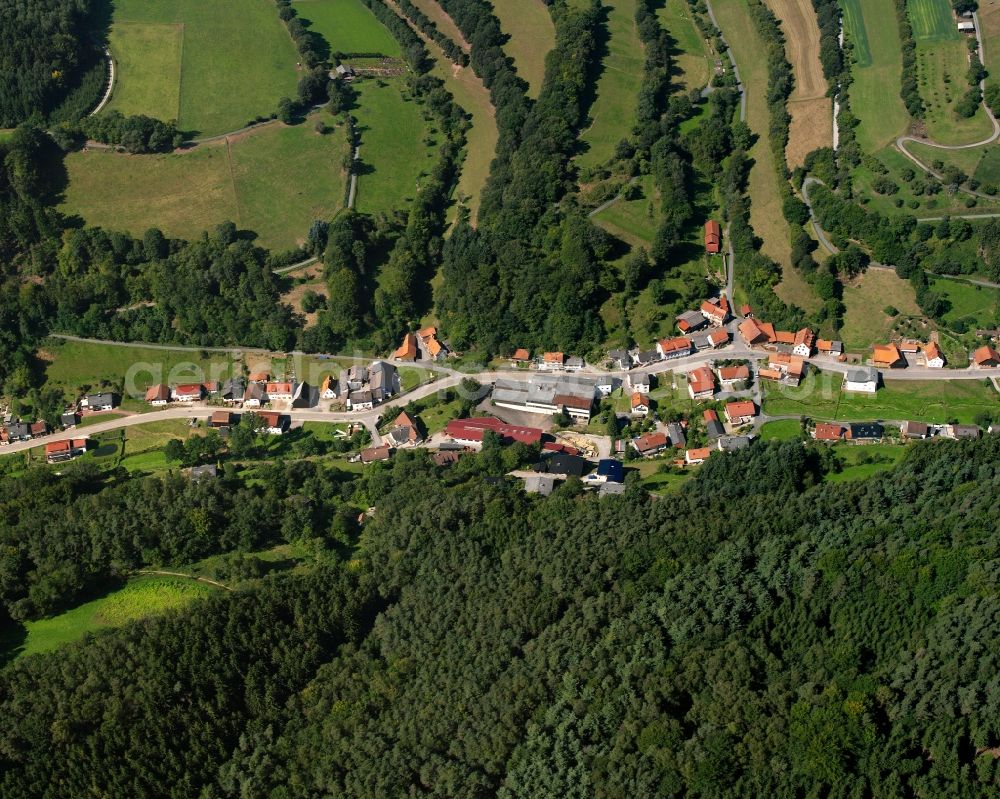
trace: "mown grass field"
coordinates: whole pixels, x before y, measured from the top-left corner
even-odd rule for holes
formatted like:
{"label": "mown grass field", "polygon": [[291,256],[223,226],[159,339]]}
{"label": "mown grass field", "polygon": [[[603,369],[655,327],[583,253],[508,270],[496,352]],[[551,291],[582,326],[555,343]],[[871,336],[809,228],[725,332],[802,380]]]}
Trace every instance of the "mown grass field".
{"label": "mown grass field", "polygon": [[792,388],[770,384],[764,386],[764,412],[771,415],[800,415],[819,420],[853,421],[876,420],[908,420],[944,423],[956,418],[960,423],[971,423],[981,411],[1000,411],[1000,395],[984,380],[927,381],[887,380],[874,397],[844,393],[841,389],[843,380],[841,374],[826,372],[817,373],[812,371],[798,388]]}
{"label": "mown grass field", "polygon": [[899,95],[901,82],[902,58],[897,24],[892,0],[843,0],[845,37],[854,44],[855,62],[853,68],[854,81],[850,90],[852,110],[860,122],[857,131],[857,140],[864,151],[871,153],[890,143],[905,130],[909,122],[909,116]]}
{"label": "mown grass field", "polygon": [[832,146],[832,102],[826,95],[828,87],[819,58],[820,48],[820,33],[814,9],[810,3],[799,0],[767,0],[767,4],[780,21],[785,38],[786,57],[793,69],[794,86],[787,105],[791,118],[788,143],[786,147],[786,160],[790,168],[803,165],[806,154],[817,148]]}
{"label": "mown grass field", "polygon": [[644,51],[634,19],[635,11],[635,0],[608,0],[604,4],[607,10],[607,53],[603,59],[596,89],[596,98],[589,110],[589,125],[580,133],[583,151],[576,161],[583,168],[595,167],[611,158],[618,142],[629,135],[635,122],[638,87],[643,65]]}
{"label": "mown grass field", "polygon": [[759,433],[760,439],[764,441],[777,440],[799,440],[802,436],[802,426],[799,420],[779,420],[777,421],[768,422],[761,427]]}
{"label": "mown grass field", "polygon": [[292,5],[304,23],[308,22],[311,30],[322,35],[327,42],[332,53],[375,53],[395,57],[401,54],[399,45],[369,9],[358,0],[294,0]]}
{"label": "mown grass field", "polygon": [[980,23],[980,32],[984,45],[984,65],[987,70],[987,85],[997,82],[1000,78],[1000,0],[979,0],[978,16]]}
{"label": "mown grass field", "polygon": [[403,82],[395,80],[379,82],[367,80],[358,84],[358,106],[355,110],[361,142],[360,159],[362,164],[356,200],[356,210],[366,213],[384,212],[396,208],[403,208],[414,199],[419,187],[422,173],[433,166],[437,147],[425,142],[429,134],[435,142],[441,134],[430,134],[429,124],[423,119],[422,109],[415,101],[401,93]]}
{"label": "mown grass field", "polygon": [[[916,142],[908,142],[907,149],[926,164],[931,165],[938,159],[947,165],[954,165],[966,174],[974,177],[982,183],[989,183],[1000,187],[1000,145],[995,143],[988,146],[955,150],[944,150]],[[977,205],[982,206],[995,204],[981,198],[977,198]],[[964,201],[967,196],[963,194],[955,199]],[[960,213],[977,213],[966,209]]]}
{"label": "mown grass field", "polygon": [[180,578],[153,576],[142,576],[133,579],[120,589],[51,618],[27,622],[24,626],[24,636],[22,641],[9,640],[0,644],[5,649],[12,647],[18,657],[50,651],[63,645],[80,639],[86,634],[110,627],[119,627],[132,622],[181,607],[220,590],[202,582]]}
{"label": "mown grass field", "polygon": [[273,3],[268,0],[115,0],[110,41],[113,55],[118,59],[119,82],[109,107],[127,114],[143,113],[177,121],[181,129],[204,137],[240,128],[256,116],[273,113],[281,96],[294,96],[298,77],[296,69],[297,53]]}
{"label": "mown grass field", "polygon": [[191,239],[229,219],[241,228],[256,231],[260,245],[276,250],[293,248],[303,241],[313,220],[332,218],[344,205],[347,179],[343,164],[350,148],[341,127],[320,135],[313,128],[314,117],[333,125],[330,116],[321,113],[294,127],[275,123],[248,133],[174,153],[139,156],[96,150],[68,154],[65,161],[68,179],[61,211],[79,215],[91,225],[126,231],[140,238],[147,228],[157,226],[169,237]]}
{"label": "mown grass field", "polygon": [[510,37],[503,47],[505,53],[513,59],[518,75],[528,83],[528,96],[538,98],[544,79],[546,55],[552,50],[555,42],[555,29],[547,7],[541,0],[493,0],[494,15],[498,18],[502,31]]}
{"label": "mown grass field", "polygon": [[752,201],[750,219],[753,229],[762,242],[762,251],[786,269],[791,269],[790,256],[790,231],[782,213],[780,197],[780,182],[769,141],[770,116],[766,100],[767,82],[768,78],[764,47],[751,21],[745,0],[723,0],[712,4],[721,27],[732,48],[747,94],[747,123],[758,138],[749,154],[755,162],[749,177],[749,193]]}
{"label": "mown grass field", "polygon": [[961,35],[957,30],[950,2],[946,0],[907,0],[907,11],[910,21],[914,38],[918,43],[929,42],[935,42],[959,39]]}
{"label": "mown grass field", "polygon": [[702,87],[708,84],[714,70],[714,61],[703,38],[694,23],[685,2],[666,2],[657,11],[658,18],[676,45],[673,55],[674,82],[685,90]]}
{"label": "mown grass field", "polygon": [[125,442],[121,466],[131,473],[138,472],[152,473],[166,470],[172,467],[177,469],[177,463],[168,463],[162,448],[172,439],[185,440],[193,434],[204,434],[204,428],[192,428],[186,420],[167,420],[124,428]]}
{"label": "mown grass field", "polygon": [[828,474],[825,481],[835,483],[865,479],[894,468],[906,454],[907,446],[899,444],[885,444],[858,446],[847,444],[836,444],[833,449],[844,462],[842,471]]}
{"label": "mown grass field", "polygon": [[890,270],[870,269],[853,284],[844,287],[843,300],[846,309],[841,337],[848,352],[862,352],[868,350],[873,343],[886,343],[894,319],[884,312],[891,305],[904,314],[920,314],[911,285]]}
{"label": "mown grass field", "polygon": [[139,346],[120,346],[47,339],[39,351],[39,357],[45,365],[45,386],[62,388],[69,398],[76,396],[78,387],[85,385],[96,387],[103,380],[119,383],[132,373],[137,387],[143,389],[158,382],[178,383],[225,379],[232,374],[232,358],[225,353],[203,353],[152,349]]}
{"label": "mown grass field", "polygon": [[944,322],[949,323],[960,320],[965,322],[969,328],[996,326],[1000,321],[1000,290],[980,286],[955,279],[933,278],[933,290],[946,299],[951,306],[944,317]]}
{"label": "mown grass field", "polygon": [[992,125],[981,105],[972,117],[964,118],[955,113],[955,107],[967,91],[968,50],[964,39],[938,39],[917,45],[917,70],[920,94],[925,104],[925,123],[928,136],[935,141],[944,144],[966,144],[987,139],[992,131]]}
{"label": "mown grass field", "polygon": [[654,238],[658,226],[659,204],[653,179],[649,174],[640,178],[639,183],[641,194],[637,199],[631,200],[621,199],[592,217],[592,221],[633,246],[650,246]]}

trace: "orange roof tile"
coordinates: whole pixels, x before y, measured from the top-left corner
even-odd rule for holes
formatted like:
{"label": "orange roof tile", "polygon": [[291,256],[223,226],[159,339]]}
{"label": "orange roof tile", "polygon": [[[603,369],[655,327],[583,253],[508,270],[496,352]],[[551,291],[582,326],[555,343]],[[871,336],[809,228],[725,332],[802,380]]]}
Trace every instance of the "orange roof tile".
{"label": "orange roof tile", "polygon": [[411,333],[407,333],[404,337],[401,346],[394,352],[393,357],[398,360],[415,360],[417,353],[417,346],[416,337]]}

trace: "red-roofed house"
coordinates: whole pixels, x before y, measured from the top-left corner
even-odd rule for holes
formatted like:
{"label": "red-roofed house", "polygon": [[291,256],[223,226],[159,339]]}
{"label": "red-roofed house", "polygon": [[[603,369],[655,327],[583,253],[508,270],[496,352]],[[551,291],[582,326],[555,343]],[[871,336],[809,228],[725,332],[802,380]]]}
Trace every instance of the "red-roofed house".
{"label": "red-roofed house", "polygon": [[720,367],[719,372],[720,380],[725,388],[730,388],[738,382],[750,380],[750,371],[747,365],[743,364],[736,366]]}
{"label": "red-roofed house", "polygon": [[[723,297],[719,304],[706,300],[700,305],[700,310],[705,319],[714,325],[719,326],[724,324],[729,318],[728,302]],[[722,302],[725,302],[725,306],[723,306]]]}
{"label": "red-roofed house", "polygon": [[817,423],[812,433],[812,438],[818,441],[838,441],[843,438],[845,430],[843,426],[839,424],[827,423]]}
{"label": "red-roofed house", "polygon": [[156,406],[166,405],[169,401],[170,397],[170,388],[164,384],[159,384],[153,386],[148,389],[145,395],[145,401],[151,405]]}
{"label": "red-roofed house", "polygon": [[564,352],[547,352],[543,354],[543,358],[538,368],[544,370],[562,370],[564,366],[565,360]]}
{"label": "red-roofed house", "polygon": [[891,343],[886,345],[874,345],[873,350],[873,364],[878,368],[894,368],[901,367],[906,365],[898,347]]}
{"label": "red-roofed house", "polygon": [[688,449],[685,454],[685,463],[689,465],[694,465],[701,464],[710,457],[712,450],[706,447],[707,448]]}
{"label": "red-roofed house", "polygon": [[945,363],[944,358],[938,346],[935,342],[929,342],[923,349],[926,366],[930,368],[943,368]]}
{"label": "red-roofed house", "polygon": [[203,393],[203,387],[201,383],[195,384],[184,384],[176,386],[172,391],[172,399],[179,402],[189,402],[202,399]]}
{"label": "red-roofed house", "polygon": [[730,342],[730,335],[728,331],[722,327],[709,333],[708,340],[712,348],[718,348]]}
{"label": "red-roofed house", "polygon": [[633,392],[631,396],[631,415],[647,416],[649,412],[649,400],[647,396],[639,392]]}
{"label": "red-roofed house", "polygon": [[683,357],[692,353],[692,344],[691,340],[685,337],[677,337],[669,339],[663,339],[657,342],[657,350],[663,358],[668,360]]}
{"label": "red-roofed house", "polygon": [[709,254],[717,254],[721,252],[721,229],[719,223],[715,220],[709,220],[705,222],[704,231],[704,239],[706,252]]}
{"label": "red-roofed house", "polygon": [[756,407],[752,401],[738,401],[728,403],[725,407],[725,414],[727,419],[731,425],[738,426],[751,422],[756,417]]}
{"label": "red-roofed house", "polygon": [[766,332],[756,320],[752,318],[746,318],[739,326],[739,332],[745,343],[749,346],[760,346],[768,342],[769,338]]}
{"label": "red-roofed house", "polygon": [[280,400],[292,400],[294,392],[292,383],[288,382],[270,382],[266,384],[265,391],[269,401]]}
{"label": "red-roofed house", "polygon": [[257,414],[265,426],[265,432],[274,435],[280,435],[287,431],[289,424],[289,418],[276,411],[262,411]]}
{"label": "red-roofed house", "polygon": [[522,364],[530,361],[530,353],[528,349],[522,348],[518,348],[514,352],[510,359],[513,364]]}
{"label": "red-roofed house", "polygon": [[702,399],[711,398],[715,392],[715,383],[714,374],[708,366],[703,366],[689,372],[687,376],[689,394],[692,399]]}
{"label": "red-roofed house", "polygon": [[703,412],[703,418],[705,422],[718,421],[718,417],[717,412],[713,409],[708,409]]}
{"label": "red-roofed house", "polygon": [[457,442],[469,445],[476,444],[481,444],[485,432],[489,430],[497,434],[504,443],[519,442],[530,444],[539,444],[543,433],[540,429],[518,425],[508,424],[494,417],[476,417],[465,419],[458,419],[449,421],[445,429],[445,434]]}
{"label": "red-roofed house", "polygon": [[984,345],[973,352],[973,362],[976,368],[992,368],[1000,366],[1000,356],[995,349],[987,345]]}
{"label": "red-roofed house", "polygon": [[405,333],[401,346],[394,352],[393,359],[404,361],[412,361],[416,360],[418,349],[416,336],[412,333]]}
{"label": "red-roofed house", "polygon": [[640,455],[647,456],[655,455],[667,448],[669,444],[669,440],[665,434],[660,432],[641,435],[632,440],[632,446],[638,451]]}
{"label": "red-roofed house", "polygon": [[812,353],[815,340],[815,336],[812,331],[807,328],[803,328],[796,333],[793,342],[793,353],[804,358],[808,358]]}
{"label": "red-roofed house", "polygon": [[50,443],[45,445],[45,453],[47,462],[52,463],[63,462],[79,456],[87,451],[87,439],[69,439]]}

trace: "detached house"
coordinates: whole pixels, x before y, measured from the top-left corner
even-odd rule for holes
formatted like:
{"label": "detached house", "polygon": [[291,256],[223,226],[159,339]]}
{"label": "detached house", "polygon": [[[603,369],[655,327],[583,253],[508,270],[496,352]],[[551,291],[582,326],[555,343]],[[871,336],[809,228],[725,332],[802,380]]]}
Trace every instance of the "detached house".
{"label": "detached house", "polygon": [[843,388],[846,392],[864,393],[872,395],[876,394],[879,377],[878,370],[873,367],[859,367],[848,371],[845,377]]}
{"label": "detached house", "polygon": [[736,383],[748,381],[750,377],[750,372],[749,367],[745,364],[735,366],[719,367],[719,373],[720,381],[725,389],[732,389]]}
{"label": "detached house", "polygon": [[265,391],[269,401],[275,401],[292,400],[294,393],[294,388],[292,383],[288,382],[268,382],[265,387]]}
{"label": "detached house", "polygon": [[511,363],[514,365],[523,365],[530,362],[530,353],[528,349],[522,348],[517,348],[514,352],[510,359]]}
{"label": "detached house", "polygon": [[635,391],[631,396],[631,414],[634,416],[644,416],[648,415],[650,409],[648,397],[644,394]]}
{"label": "detached house", "polygon": [[657,350],[663,359],[670,360],[684,357],[692,353],[692,343],[690,339],[685,337],[679,337],[675,338],[658,340],[657,346]]}
{"label": "detached house", "polygon": [[803,358],[807,358],[812,355],[815,337],[812,331],[807,328],[803,328],[796,333],[793,342],[793,353]]}
{"label": "detached house", "polygon": [[159,384],[153,386],[148,389],[145,395],[145,401],[153,406],[159,406],[166,405],[169,401],[171,392],[169,387],[164,384]]}
{"label": "detached house", "polygon": [[716,326],[720,326],[726,323],[730,317],[730,310],[728,301],[726,297],[722,296],[717,303],[709,300],[704,301],[700,306],[700,310],[705,319],[712,324]]}
{"label": "detached house", "polygon": [[667,448],[669,443],[666,435],[660,432],[656,432],[637,437],[632,440],[632,445],[641,456],[650,456],[658,454]]}
{"label": "detached house", "polygon": [[973,363],[976,368],[992,368],[1000,366],[1000,356],[995,349],[987,345],[984,345],[973,352]]}
{"label": "detached house", "polygon": [[846,430],[841,424],[825,423],[817,423],[812,433],[812,438],[817,441],[830,442],[838,441],[842,439]]}
{"label": "detached house", "polygon": [[246,388],[243,395],[243,406],[246,408],[257,408],[267,401],[267,397],[263,385],[255,381],[249,383]]}
{"label": "detached house", "polygon": [[707,320],[701,313],[694,311],[687,311],[676,317],[677,326],[681,333],[685,334],[693,332],[703,327],[707,324]]}
{"label": "detached house", "polygon": [[395,447],[410,446],[418,444],[422,440],[416,423],[405,411],[400,413],[393,423],[388,435],[389,442]]}
{"label": "detached house", "polygon": [[114,394],[110,392],[102,392],[88,395],[81,401],[81,405],[93,411],[103,411],[112,410],[116,404],[116,398]]}
{"label": "detached house", "polygon": [[331,375],[327,375],[321,384],[320,393],[321,398],[325,400],[330,400],[336,398],[337,394],[337,386],[335,378]]}
{"label": "detached house", "polygon": [[841,341],[817,339],[816,344],[816,349],[819,354],[829,356],[838,357],[842,355],[845,350]]}
{"label": "detached house", "polygon": [[630,387],[636,392],[644,394],[649,394],[651,390],[652,380],[651,374],[635,373],[628,375],[628,382]]}
{"label": "detached house", "polygon": [[54,442],[45,445],[45,454],[47,462],[51,464],[68,461],[81,455],[87,451],[87,439],[83,438],[79,439],[72,439]]}
{"label": "detached house", "polygon": [[683,429],[680,423],[676,422],[672,422],[667,425],[667,432],[671,445],[676,449],[686,449],[686,437]]}
{"label": "detached house", "polygon": [[930,368],[943,368],[945,364],[944,358],[938,346],[935,342],[930,342],[923,347],[926,366]]}
{"label": "detached house", "polygon": [[290,421],[288,416],[282,415],[275,411],[263,411],[258,414],[265,426],[265,432],[274,435],[281,435],[288,430]]}
{"label": "detached house", "polygon": [[171,392],[173,400],[180,402],[190,402],[200,400],[203,395],[203,386],[200,383],[196,384],[184,384],[176,386]]}
{"label": "detached house", "polygon": [[416,360],[418,351],[416,336],[412,333],[406,333],[399,348],[396,349],[393,355],[393,359],[404,361],[412,361]]}
{"label": "detached house", "polygon": [[711,409],[704,411],[703,416],[705,423],[707,439],[711,440],[715,440],[725,435],[725,429],[719,419],[715,410]]}
{"label": "detached house", "polygon": [[711,456],[712,450],[707,447],[704,448],[688,449],[685,454],[685,463],[688,465],[696,465],[701,464]]}
{"label": "detached house", "polygon": [[886,345],[875,345],[873,348],[873,356],[872,361],[874,366],[878,368],[897,368],[904,367],[906,363],[897,345],[891,343]]}
{"label": "detached house", "polygon": [[558,371],[562,370],[565,362],[565,357],[563,352],[547,352],[543,354],[542,360],[538,367],[540,370],[554,371]]}
{"label": "detached house", "polygon": [[721,251],[721,228],[718,221],[710,219],[704,224],[704,241],[706,253],[711,254],[719,254]]}
{"label": "detached house", "polygon": [[734,426],[739,426],[752,422],[756,415],[756,407],[752,401],[747,400],[727,403],[725,407],[725,415],[730,424]]}
{"label": "detached house", "polygon": [[767,332],[756,319],[748,317],[741,322],[738,329],[740,334],[747,346],[761,346],[769,342],[773,336],[769,336]]}
{"label": "detached house", "polygon": [[689,394],[692,399],[707,399],[713,396],[715,392],[715,383],[714,374],[708,366],[702,366],[688,373],[687,377]]}
{"label": "detached house", "polygon": [[221,397],[223,401],[228,404],[237,404],[242,402],[245,391],[245,386],[241,377],[234,377],[227,380],[223,385],[221,391]]}

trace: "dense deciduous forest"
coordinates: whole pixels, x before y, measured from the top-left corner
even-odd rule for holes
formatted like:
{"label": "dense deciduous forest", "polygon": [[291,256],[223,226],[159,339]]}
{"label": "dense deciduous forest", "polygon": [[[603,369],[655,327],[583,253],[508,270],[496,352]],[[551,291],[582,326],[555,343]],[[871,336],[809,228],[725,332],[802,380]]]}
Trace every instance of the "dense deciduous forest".
{"label": "dense deciduous forest", "polygon": [[[508,452],[492,446],[454,472],[440,472],[420,453],[405,454],[338,488],[322,470],[295,477],[296,463],[274,473],[276,496],[380,498],[349,570],[335,566],[265,579],[200,605],[7,665],[0,675],[0,792],[9,797],[104,795],[202,797],[427,796],[522,797],[877,795],[980,797],[996,791],[999,732],[995,692],[999,590],[992,558],[999,542],[1000,437],[914,445],[896,471],[859,482],[825,483],[830,453],[796,443],[762,444],[736,455],[712,458],[682,491],[653,501],[635,485],[619,498],[599,500],[570,482],[545,501],[477,477],[509,469]],[[77,500],[127,518],[141,492],[96,484]],[[189,516],[222,513],[228,501],[213,487],[176,488]],[[28,491],[6,506],[33,505]]]}
{"label": "dense deciduous forest", "polygon": [[96,103],[101,86],[94,86],[88,75],[96,66],[98,72],[103,71],[99,37],[95,35],[94,3],[89,0],[3,0],[0,9],[0,127],[12,127],[30,119],[46,121],[73,91],[85,84],[91,93],[85,102]]}

